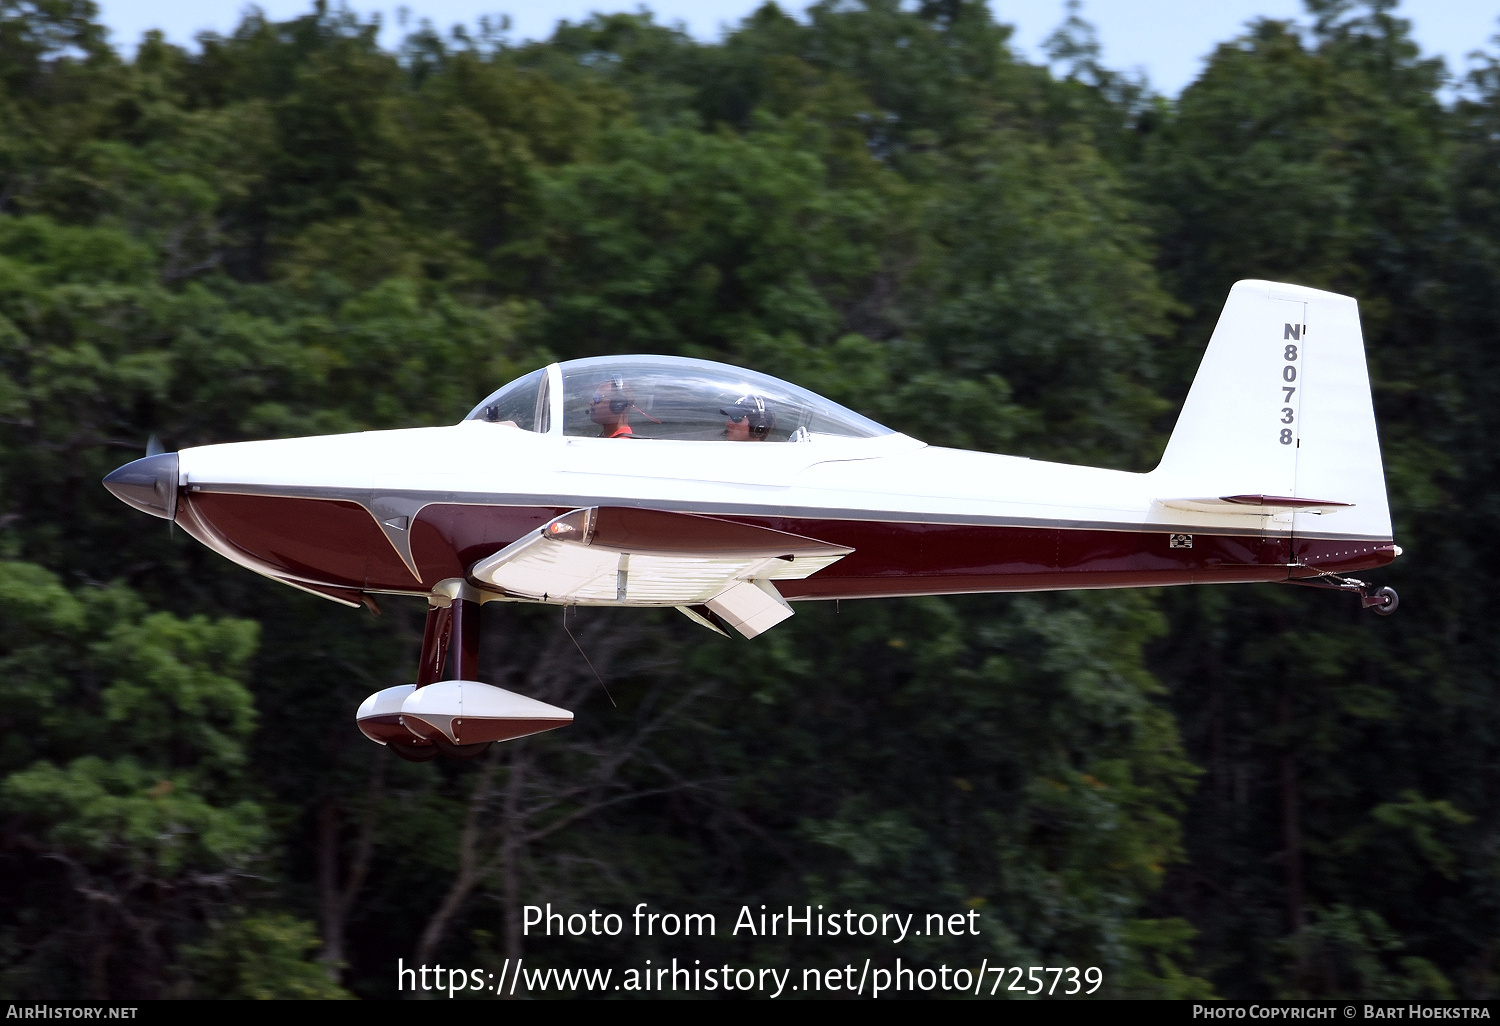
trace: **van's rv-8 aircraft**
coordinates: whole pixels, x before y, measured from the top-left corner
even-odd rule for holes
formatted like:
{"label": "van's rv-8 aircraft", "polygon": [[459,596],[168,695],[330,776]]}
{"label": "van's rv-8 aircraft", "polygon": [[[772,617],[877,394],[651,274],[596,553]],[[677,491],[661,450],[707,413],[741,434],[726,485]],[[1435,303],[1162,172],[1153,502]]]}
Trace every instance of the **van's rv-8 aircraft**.
{"label": "van's rv-8 aircraft", "polygon": [[563,605],[675,607],[707,629],[753,638],[791,615],[797,600],[1250,582],[1310,584],[1353,592],[1378,613],[1393,612],[1397,595],[1346,575],[1390,563],[1401,551],[1393,539],[1356,301],[1349,297],[1292,285],[1243,280],[1233,287],[1161,461],[1150,473],[1131,473],[929,446],[784,381],[720,363],[658,356],[599,357],[552,364],[499,388],[458,425],[202,446],[138,459],[105,477],[105,486],[125,503],[171,521],[223,556],[268,577],[353,607],[382,594],[424,596],[429,608],[416,681],[366,698],[355,717],[364,734],[411,760],[472,756],[491,744],[568,724],[573,713],[477,681],[480,609],[491,600]]}

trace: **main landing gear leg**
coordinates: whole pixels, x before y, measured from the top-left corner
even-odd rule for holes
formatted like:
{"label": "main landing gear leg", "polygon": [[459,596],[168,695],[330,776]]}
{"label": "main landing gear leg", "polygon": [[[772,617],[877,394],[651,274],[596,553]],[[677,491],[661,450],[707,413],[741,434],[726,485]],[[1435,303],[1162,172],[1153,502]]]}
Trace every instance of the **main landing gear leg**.
{"label": "main landing gear leg", "polygon": [[1289,579],[1286,583],[1355,593],[1359,595],[1362,608],[1373,609],[1377,615],[1388,616],[1395,612],[1399,606],[1399,596],[1393,588],[1386,586],[1378,586],[1353,578],[1324,572],[1315,577]]}
{"label": "main landing gear leg", "polygon": [[[573,712],[478,681],[481,601],[488,596],[458,578],[439,582],[431,595],[416,683],[385,688],[365,698],[354,715],[359,730],[374,742],[390,746],[401,758],[424,762],[441,754],[465,760],[485,752],[493,742],[515,739],[565,726],[573,722]],[[440,679],[446,665],[448,679]]]}
{"label": "main landing gear leg", "polygon": [[[416,686],[419,690],[440,680],[446,662],[450,680],[477,681],[481,606],[477,596],[461,586],[454,597],[434,596],[430,602],[426,620]],[[413,736],[410,740],[391,740],[386,743],[400,757],[409,761],[428,761],[441,754],[458,759],[472,759],[488,749],[493,742],[457,745],[438,733],[426,739]]]}
{"label": "main landing gear leg", "polygon": [[453,622],[453,609],[451,604],[438,605],[430,602],[427,613],[421,655],[416,684],[418,688],[433,683],[441,678],[452,634]]}
{"label": "main landing gear leg", "polygon": [[[430,601],[427,613],[416,684],[419,689],[440,679],[453,631],[454,618],[452,604],[439,604]],[[400,757],[408,761],[423,762],[433,760],[441,751],[433,742],[413,737],[408,741],[389,740],[386,745]]]}
{"label": "main landing gear leg", "polygon": [[[452,621],[452,633],[457,637],[451,653],[449,679],[478,682],[478,662],[482,605],[477,597],[469,598],[462,591],[451,603]],[[487,741],[474,744],[454,744],[439,734],[434,737],[433,743],[443,754],[456,759],[471,759],[485,752],[494,742]]]}

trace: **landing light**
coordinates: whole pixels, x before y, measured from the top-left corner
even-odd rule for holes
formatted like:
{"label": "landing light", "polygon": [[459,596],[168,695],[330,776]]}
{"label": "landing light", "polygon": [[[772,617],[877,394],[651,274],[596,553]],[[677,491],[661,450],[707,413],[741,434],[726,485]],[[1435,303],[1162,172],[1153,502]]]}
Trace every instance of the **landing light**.
{"label": "landing light", "polygon": [[561,541],[567,541],[588,545],[592,539],[593,528],[592,513],[587,509],[578,509],[558,518],[542,528],[541,533],[545,537]]}

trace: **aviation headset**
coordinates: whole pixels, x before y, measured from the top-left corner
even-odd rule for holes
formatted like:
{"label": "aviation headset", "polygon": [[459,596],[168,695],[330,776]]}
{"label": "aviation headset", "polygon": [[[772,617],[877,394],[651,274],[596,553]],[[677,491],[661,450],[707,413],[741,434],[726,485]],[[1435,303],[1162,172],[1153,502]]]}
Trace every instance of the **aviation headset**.
{"label": "aviation headset", "polygon": [[775,416],[761,396],[749,395],[739,398],[730,408],[721,408],[720,413],[736,423],[747,418],[750,433],[755,439],[763,440],[767,437],[775,422]]}
{"label": "aviation headset", "polygon": [[[607,400],[610,412],[617,415],[623,413],[633,404],[626,394],[623,379],[619,376],[613,376],[609,384],[610,391]],[[591,405],[596,405],[606,401],[606,395],[603,390],[594,392]]]}

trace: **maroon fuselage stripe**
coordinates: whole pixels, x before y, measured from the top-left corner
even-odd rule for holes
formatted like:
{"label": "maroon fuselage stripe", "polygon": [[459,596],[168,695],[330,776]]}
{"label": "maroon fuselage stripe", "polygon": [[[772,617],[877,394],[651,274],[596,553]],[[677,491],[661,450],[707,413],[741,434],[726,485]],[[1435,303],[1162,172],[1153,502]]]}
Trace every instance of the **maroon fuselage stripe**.
{"label": "maroon fuselage stripe", "polygon": [[[1391,542],[1269,538],[1192,533],[1192,548],[1171,548],[1169,532],[969,525],[724,514],[717,519],[760,526],[853,548],[854,552],[807,579],[777,583],[786,598],[843,598],[1187,584],[1279,581],[1324,571],[1342,573],[1385,565],[1396,557]],[[350,501],[191,491],[180,498],[179,522],[197,537],[210,530],[271,573],[342,594],[363,591],[428,591],[441,580],[463,577],[469,566],[570,509],[566,506],[491,506],[436,504],[425,507],[411,525],[411,552],[422,576],[419,583],[364,508]]]}

